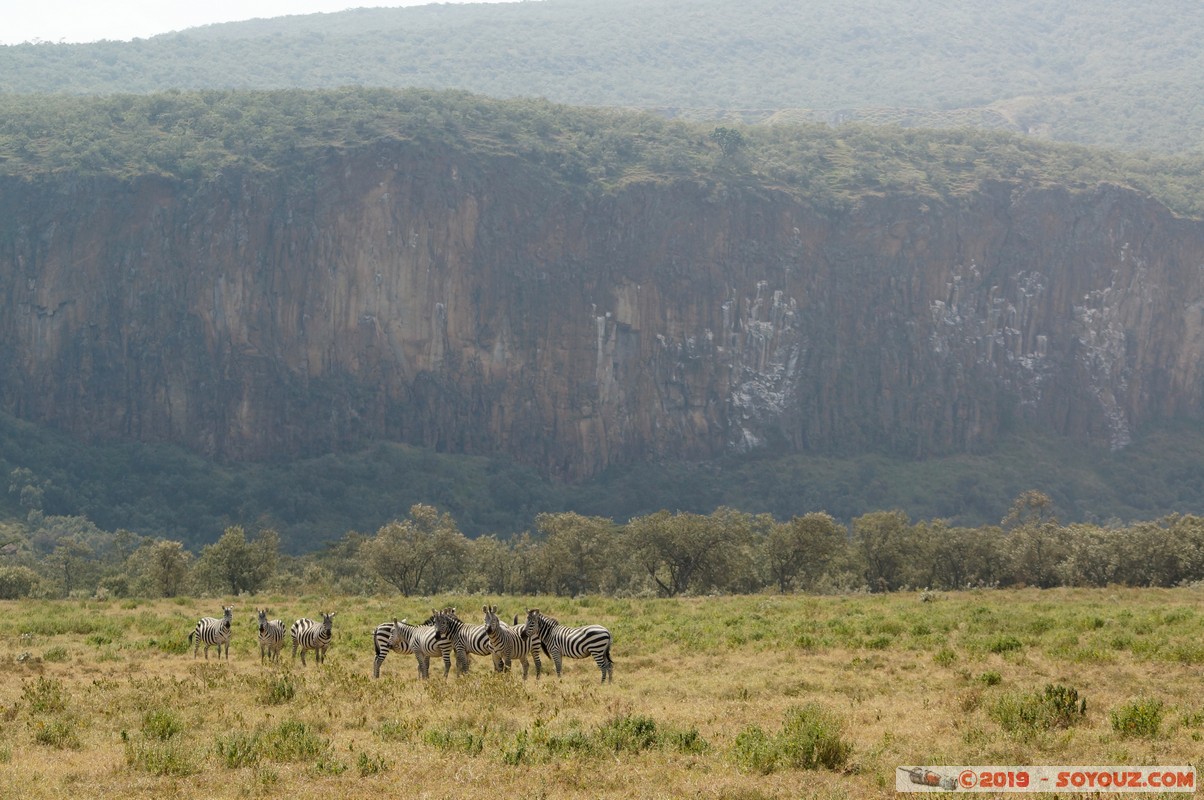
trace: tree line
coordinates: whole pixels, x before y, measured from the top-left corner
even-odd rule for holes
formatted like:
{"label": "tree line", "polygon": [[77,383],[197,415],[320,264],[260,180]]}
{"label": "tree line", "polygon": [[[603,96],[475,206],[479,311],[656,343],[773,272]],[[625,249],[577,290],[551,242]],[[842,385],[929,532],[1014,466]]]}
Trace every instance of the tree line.
{"label": "tree line", "polygon": [[81,517],[30,518],[37,529],[20,547],[0,546],[0,597],[236,595],[267,591],[360,594],[396,591],[406,596],[451,593],[653,596],[670,597],[713,593],[894,591],[911,589],[954,590],[979,587],[1172,586],[1204,581],[1204,517],[1174,514],[1157,520],[1110,526],[1058,523],[1048,495],[1032,490],[1020,495],[999,525],[957,528],[941,520],[912,521],[901,511],[874,511],[842,524],[826,512],[811,512],[784,521],[722,506],[709,514],[660,511],[625,522],[568,512],[539,514],[532,530],[510,537],[463,535],[452,516],[427,504],[414,504],[406,517],[384,524],[374,535],[350,531],[321,551],[299,556],[281,554],[279,533],[268,527],[249,534],[242,526],[229,526],[218,540],[194,554],[177,541],[136,535],[126,531],[104,533]]}

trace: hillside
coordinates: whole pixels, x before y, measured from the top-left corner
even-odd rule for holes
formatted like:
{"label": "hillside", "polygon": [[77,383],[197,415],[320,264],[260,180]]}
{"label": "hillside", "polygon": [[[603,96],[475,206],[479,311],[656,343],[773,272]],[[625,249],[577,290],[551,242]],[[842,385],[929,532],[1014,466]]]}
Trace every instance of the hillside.
{"label": "hillside", "polygon": [[128,43],[65,45],[45,43],[0,47],[0,93],[102,93],[215,88],[263,89],[362,86],[461,89],[497,97],[539,97],[575,105],[639,108],[700,119],[848,121],[946,127],[970,126],[1023,132],[1063,141],[1180,152],[1201,152],[1204,109],[1204,7],[1188,0],[1149,5],[1121,0],[1086,5],[1058,0],[1005,0],[984,6],[939,0],[918,6],[909,0],[858,0],[836,6],[757,0],[736,4],[714,0],[544,0],[536,2],[371,9],[215,25]]}
{"label": "hillside", "polygon": [[[576,481],[633,471],[636,464],[711,461],[748,455],[928,459],[990,453],[1020,430],[1099,448],[1123,448],[1158,424],[1200,422],[1200,276],[1204,229],[1197,215],[1199,170],[1167,170],[1168,163],[992,133],[929,133],[828,126],[716,127],[636,114],[422,91],[346,90],[334,92],[207,92],[85,98],[6,98],[0,120],[1,395],[5,410],[87,440],[177,444],[224,463],[292,461],[389,442],[522,464],[547,478]],[[502,521],[474,511],[465,525],[512,524],[541,501],[534,489]],[[899,495],[903,504],[956,517],[957,506]],[[998,510],[1001,483],[991,483],[979,514],[988,519]],[[274,513],[263,501],[229,513]],[[695,502],[730,497],[716,487]],[[840,513],[829,493],[812,498]]]}

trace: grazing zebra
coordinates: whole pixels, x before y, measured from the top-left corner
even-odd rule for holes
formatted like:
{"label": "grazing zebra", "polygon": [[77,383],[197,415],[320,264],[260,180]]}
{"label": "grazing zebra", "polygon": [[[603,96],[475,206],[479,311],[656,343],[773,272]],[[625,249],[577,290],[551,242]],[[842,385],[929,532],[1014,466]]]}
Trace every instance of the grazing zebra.
{"label": "grazing zebra", "polygon": [[280,651],[284,645],[285,633],[282,621],[278,619],[268,621],[268,609],[257,609],[259,630],[258,639],[261,652],[261,664],[268,658],[273,662],[279,662]]}
{"label": "grazing zebra", "polygon": [[526,631],[532,642],[532,648],[542,645],[554,661],[557,677],[561,677],[562,657],[581,658],[592,655],[602,674],[602,682],[605,684],[608,674],[613,684],[613,663],[610,656],[611,634],[605,627],[598,625],[589,625],[582,627],[564,627],[554,618],[544,615],[537,609],[529,609],[527,618]]}
{"label": "grazing zebra", "polygon": [[233,606],[223,607],[224,617],[219,619],[207,617],[199,619],[194,629],[189,635],[189,642],[194,644],[194,659],[200,646],[204,644],[206,661],[208,657],[208,651],[211,646],[217,645],[217,657],[221,659],[223,644],[225,648],[225,656],[228,661],[231,636],[232,614]]}
{"label": "grazing zebra", "polygon": [[324,662],[325,655],[332,638],[332,620],[337,612],[320,612],[323,619],[321,623],[305,618],[296,620],[290,628],[290,633],[293,643],[292,657],[295,660],[299,646],[302,665],[305,665],[305,654],[307,650],[314,650],[316,662],[320,664]]}
{"label": "grazing zebra", "polygon": [[439,631],[440,637],[449,639],[456,655],[457,671],[462,674],[467,672],[469,668],[468,655],[491,656],[496,671],[501,671],[501,655],[493,649],[485,625],[467,625],[455,613],[455,608],[446,608],[432,615],[432,621]]}
{"label": "grazing zebra", "polygon": [[523,679],[527,680],[529,668],[527,659],[528,655],[533,656],[535,663],[535,673],[537,681],[541,674],[541,664],[538,648],[532,648],[532,641],[525,628],[513,627],[503,624],[497,614],[497,606],[483,606],[485,626],[495,658],[495,668],[499,666],[497,662],[499,655],[501,660],[500,671],[510,671],[512,660],[519,660],[523,668]]}

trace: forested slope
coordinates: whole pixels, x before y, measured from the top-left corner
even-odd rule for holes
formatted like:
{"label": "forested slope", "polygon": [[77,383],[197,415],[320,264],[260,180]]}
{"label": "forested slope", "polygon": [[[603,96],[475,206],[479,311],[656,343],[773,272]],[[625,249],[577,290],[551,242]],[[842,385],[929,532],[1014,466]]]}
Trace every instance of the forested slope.
{"label": "forested slope", "polygon": [[465,89],[498,97],[534,96],[577,105],[636,107],[695,117],[758,121],[782,116],[833,121],[856,119],[913,125],[1003,128],[1069,141],[1179,151],[1200,150],[1204,115],[1204,9],[1189,0],[1150,5],[1118,0],[1087,5],[1056,0],[1007,0],[982,6],[943,0],[918,5],[907,0],[862,0],[834,5],[785,3],[769,0],[729,3],[716,0],[547,0],[532,2],[371,9],[217,25],[137,41],[71,45],[40,43],[0,48],[0,92],[145,92],[165,89],[375,86]]}

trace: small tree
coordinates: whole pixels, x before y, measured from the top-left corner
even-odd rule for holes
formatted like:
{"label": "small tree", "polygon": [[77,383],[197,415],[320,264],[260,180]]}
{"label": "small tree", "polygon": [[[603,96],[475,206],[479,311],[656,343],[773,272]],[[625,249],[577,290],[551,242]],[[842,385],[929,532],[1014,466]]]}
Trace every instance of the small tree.
{"label": "small tree", "polygon": [[360,555],[366,568],[407,596],[421,589],[435,593],[461,576],[468,558],[468,543],[449,514],[439,514],[435,507],[417,503],[410,510],[410,517],[403,521],[393,521],[380,528],[374,537],[363,542],[360,548]]}
{"label": "small tree", "polygon": [[588,517],[573,513],[545,514],[536,516],[537,530],[546,537],[541,549],[544,583],[548,591],[572,595],[600,591],[605,580],[605,573],[610,564],[615,525],[611,520],[599,517]]}
{"label": "small tree", "polygon": [[821,512],[812,512],[800,517],[796,516],[787,523],[773,523],[764,543],[766,561],[770,575],[782,593],[797,585],[809,586],[823,574],[836,556],[847,547],[847,535],[844,527],[828,514]]}
{"label": "small tree", "polygon": [[708,137],[717,143],[723,156],[731,157],[738,153],[745,143],[745,137],[739,130],[720,126],[713,129]]}
{"label": "small tree", "polygon": [[261,530],[254,541],[248,541],[244,529],[240,526],[228,527],[217,543],[204,547],[198,562],[198,570],[203,580],[221,587],[235,596],[243,592],[256,593],[275,574],[279,553],[279,534],[271,529]]}
{"label": "small tree", "polygon": [[192,556],[179,541],[163,540],[156,540],[142,546],[131,555],[128,561],[135,583],[135,590],[140,594],[165,597],[175,597],[183,590]]}

